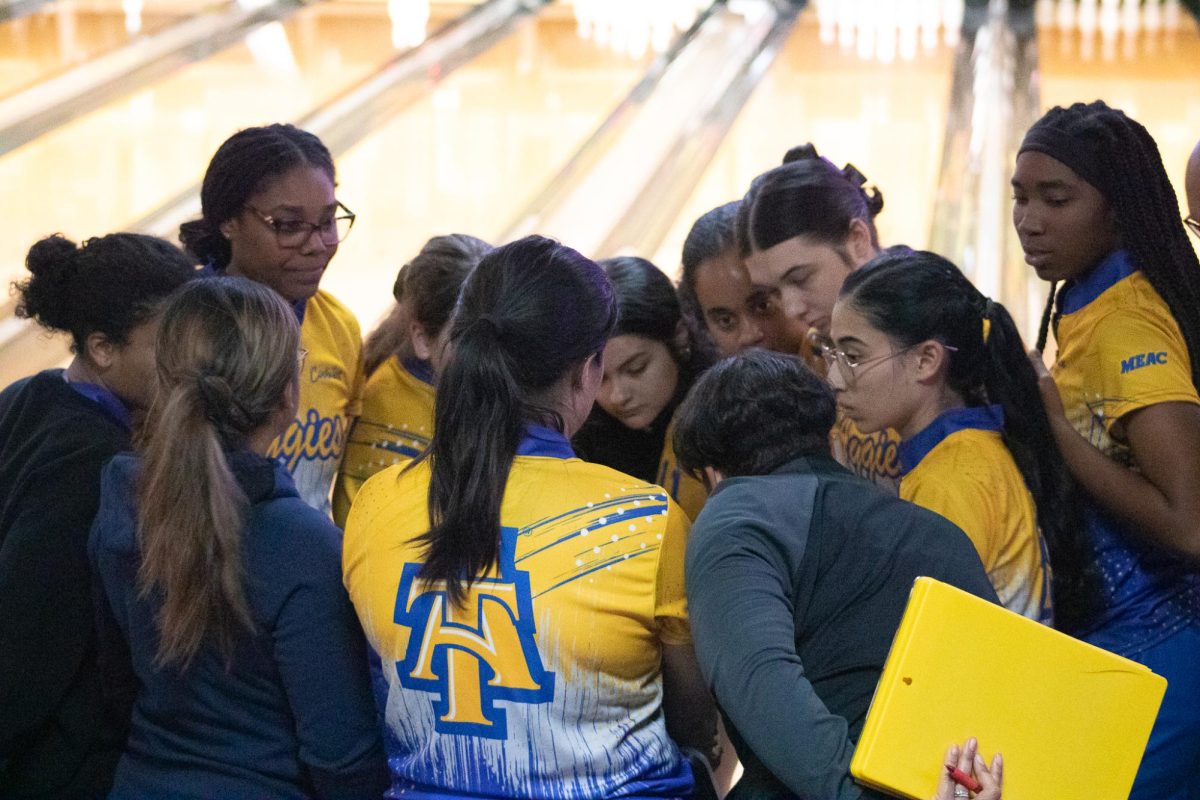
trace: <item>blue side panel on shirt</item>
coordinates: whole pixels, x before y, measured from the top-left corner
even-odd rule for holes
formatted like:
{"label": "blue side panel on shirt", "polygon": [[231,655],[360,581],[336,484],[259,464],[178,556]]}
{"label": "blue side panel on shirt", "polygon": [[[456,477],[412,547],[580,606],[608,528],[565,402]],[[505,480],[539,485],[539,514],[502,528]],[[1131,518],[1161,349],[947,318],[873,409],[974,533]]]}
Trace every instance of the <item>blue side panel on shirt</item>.
{"label": "blue side panel on shirt", "polygon": [[1142,543],[1116,519],[1089,502],[1085,518],[1101,573],[1106,610],[1095,626],[1081,638],[1104,649],[1130,657],[1160,642],[1190,624],[1200,623],[1200,572],[1190,569],[1176,556]]}

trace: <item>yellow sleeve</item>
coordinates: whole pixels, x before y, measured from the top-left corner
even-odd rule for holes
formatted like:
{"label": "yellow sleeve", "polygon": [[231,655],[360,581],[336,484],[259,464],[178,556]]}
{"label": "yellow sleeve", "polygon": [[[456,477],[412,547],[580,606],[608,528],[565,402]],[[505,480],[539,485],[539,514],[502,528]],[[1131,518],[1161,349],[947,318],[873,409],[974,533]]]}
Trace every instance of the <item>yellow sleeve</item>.
{"label": "yellow sleeve", "polygon": [[357,320],[354,316],[350,314],[349,321],[355,345],[352,358],[347,362],[347,369],[353,369],[353,375],[349,383],[350,391],[346,409],[346,416],[351,419],[359,417],[362,412],[362,403],[366,382],[364,355],[361,334]]}
{"label": "yellow sleeve", "polygon": [[388,498],[394,494],[393,486],[399,475],[400,467],[393,467],[381,472],[364,482],[356,496],[357,502],[350,507],[344,519],[345,524],[342,553],[343,583],[362,620],[369,598],[369,591],[366,565],[369,546],[372,539],[372,529],[380,512],[386,507]]}
{"label": "yellow sleeve", "polygon": [[901,480],[900,489],[901,498],[934,512],[958,526],[974,544],[986,571],[990,574],[995,569],[1000,558],[1003,545],[1001,538],[1003,534],[990,512],[993,506],[991,496],[987,488],[968,477],[960,476],[951,480],[942,479],[936,475],[910,480],[916,476],[911,474]]}
{"label": "yellow sleeve", "polygon": [[1100,403],[1105,421],[1111,423],[1131,412],[1148,406],[1166,402],[1183,402],[1200,404],[1200,399],[1192,382],[1190,359],[1181,332],[1172,317],[1147,313],[1145,308],[1117,309],[1106,317],[1094,330],[1095,369],[1099,370]]}
{"label": "yellow sleeve", "polygon": [[655,617],[660,639],[664,644],[677,645],[690,644],[692,640],[688,620],[685,581],[684,575],[686,546],[690,525],[686,516],[679,506],[668,497],[668,515],[662,542],[656,579],[655,602]]}
{"label": "yellow sleeve", "polygon": [[[362,485],[363,481],[358,477],[344,470],[345,460],[343,458],[343,469],[339,470],[334,486],[332,501],[332,509],[334,522],[339,527],[345,529],[352,504],[354,499]],[[353,425],[351,429],[353,435]]]}

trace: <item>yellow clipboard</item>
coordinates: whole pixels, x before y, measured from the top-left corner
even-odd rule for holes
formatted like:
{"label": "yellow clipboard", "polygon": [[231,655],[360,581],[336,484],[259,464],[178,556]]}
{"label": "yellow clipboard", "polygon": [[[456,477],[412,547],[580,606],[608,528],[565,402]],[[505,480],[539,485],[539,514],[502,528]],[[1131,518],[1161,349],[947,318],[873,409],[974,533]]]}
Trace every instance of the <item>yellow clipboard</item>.
{"label": "yellow clipboard", "polygon": [[1126,800],[1168,682],[1144,666],[1075,639],[930,577],[916,580],[874,697],[849,770],[861,784],[916,800],[926,800],[934,794],[947,747],[976,735],[986,759],[996,752],[1004,754],[1004,800]]}

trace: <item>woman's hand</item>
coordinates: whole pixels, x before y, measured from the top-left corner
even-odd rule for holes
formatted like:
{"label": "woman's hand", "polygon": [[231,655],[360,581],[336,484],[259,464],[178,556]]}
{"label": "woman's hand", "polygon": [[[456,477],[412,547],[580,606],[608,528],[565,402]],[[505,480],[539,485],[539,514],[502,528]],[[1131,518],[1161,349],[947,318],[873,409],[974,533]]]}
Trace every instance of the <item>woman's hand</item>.
{"label": "woman's hand", "polygon": [[[940,777],[937,790],[932,800],[955,800],[955,798],[974,798],[974,800],[1001,800],[1002,778],[1003,765],[1001,755],[997,753],[993,758],[990,768],[977,751],[977,740],[972,736],[961,749],[958,745],[951,746],[947,752],[944,765],[940,769]],[[980,791],[973,793],[955,782],[950,775],[947,766],[955,766],[962,772],[975,777],[981,785]]]}
{"label": "woman's hand", "polygon": [[1057,385],[1053,377],[1045,365],[1041,351],[1034,349],[1028,352],[1028,356],[1037,376],[1039,392],[1046,412],[1052,423],[1058,418],[1066,419],[1066,412]]}

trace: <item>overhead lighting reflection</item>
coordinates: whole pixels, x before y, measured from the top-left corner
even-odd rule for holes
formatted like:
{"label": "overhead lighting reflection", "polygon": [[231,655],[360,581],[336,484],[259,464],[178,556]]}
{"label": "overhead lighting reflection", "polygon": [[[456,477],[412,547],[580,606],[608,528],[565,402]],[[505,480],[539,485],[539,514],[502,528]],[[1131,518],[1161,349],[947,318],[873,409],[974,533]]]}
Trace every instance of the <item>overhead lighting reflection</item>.
{"label": "overhead lighting reflection", "polygon": [[246,36],[245,43],[254,61],[265,71],[271,74],[290,76],[298,76],[300,72],[284,26],[280,22],[276,21],[264,25],[254,30]]}
{"label": "overhead lighting reflection", "polygon": [[122,9],[124,13],[124,20],[126,32],[131,35],[135,35],[141,32],[143,24],[142,14],[144,6],[143,0],[122,0]]}
{"label": "overhead lighting reflection", "polygon": [[397,49],[406,49],[418,46],[425,41],[430,17],[430,0],[387,0],[387,11],[391,26],[391,39],[393,47]]}

